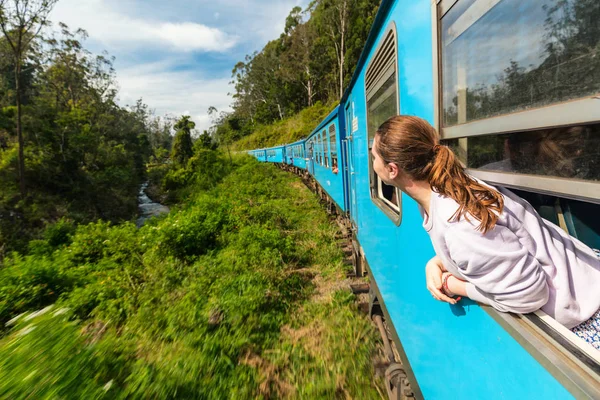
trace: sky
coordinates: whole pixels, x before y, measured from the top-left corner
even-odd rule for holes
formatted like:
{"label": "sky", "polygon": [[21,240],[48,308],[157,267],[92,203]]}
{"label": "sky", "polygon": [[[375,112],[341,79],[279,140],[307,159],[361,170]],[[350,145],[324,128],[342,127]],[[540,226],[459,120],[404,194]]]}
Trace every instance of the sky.
{"label": "sky", "polygon": [[232,68],[248,54],[261,50],[268,41],[275,39],[283,32],[286,17],[294,6],[306,7],[309,0],[78,0],[59,0],[49,17],[56,27],[59,22],[67,23],[71,31],[81,28],[87,31],[89,37],[83,45],[93,53],[100,54],[105,51],[116,58],[115,66],[119,90],[119,104],[123,106],[134,104],[139,97],[160,116],[167,114],[175,116],[190,115],[200,131],[208,128],[211,123],[206,110],[213,105],[220,111],[229,111],[232,100],[228,94],[234,90],[230,84]]}

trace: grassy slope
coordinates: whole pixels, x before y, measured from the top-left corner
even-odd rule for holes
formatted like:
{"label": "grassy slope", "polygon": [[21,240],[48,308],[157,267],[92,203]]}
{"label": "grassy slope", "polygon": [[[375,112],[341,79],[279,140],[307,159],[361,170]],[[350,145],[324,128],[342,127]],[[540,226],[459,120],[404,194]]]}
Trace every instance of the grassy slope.
{"label": "grassy slope", "polygon": [[[382,383],[373,373],[373,360],[377,352],[377,335],[368,318],[357,311],[356,303],[344,280],[347,271],[334,228],[313,194],[295,177],[245,157],[215,190],[197,193],[187,204],[137,231],[131,223],[114,227],[101,223],[80,227],[69,245],[48,254],[10,259],[0,273],[0,317],[3,321],[19,312],[27,312],[9,326],[0,342],[0,398],[236,398],[380,398]],[[32,315],[30,310],[54,303],[53,308],[41,315]]]}
{"label": "grassy slope", "polygon": [[308,136],[327,115],[334,109],[337,104],[323,105],[319,103],[311,107],[306,108],[297,114],[289,118],[274,123],[270,125],[258,125],[252,134],[243,138],[235,143],[232,148],[235,150],[248,150],[273,146],[290,143]]}

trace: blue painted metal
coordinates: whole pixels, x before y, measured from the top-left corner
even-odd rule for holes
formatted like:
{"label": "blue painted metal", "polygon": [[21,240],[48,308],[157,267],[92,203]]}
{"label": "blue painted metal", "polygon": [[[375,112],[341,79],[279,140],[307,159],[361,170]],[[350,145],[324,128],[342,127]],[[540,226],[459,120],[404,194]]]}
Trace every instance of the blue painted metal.
{"label": "blue painted metal", "polygon": [[281,146],[277,146],[265,149],[266,155],[266,161],[268,162],[279,163],[283,163],[284,161],[285,147],[284,145],[279,145]]}
{"label": "blue painted metal", "polygon": [[433,123],[433,69],[431,34],[431,2],[424,0],[397,0],[382,3],[382,8],[371,34],[377,36],[365,50],[363,64],[357,68],[353,83],[344,96],[358,121],[357,131],[352,133],[350,157],[354,162],[356,200],[356,212],[353,218],[358,228],[358,237],[382,296],[423,395],[426,399],[449,398],[479,398],[483,399],[524,398],[562,399],[573,397],[547,371],[479,306],[471,302],[461,306],[453,306],[435,301],[426,289],[424,281],[424,268],[427,261],[435,254],[428,236],[422,226],[422,218],[415,202],[403,193],[402,224],[398,227],[374,204],[370,197],[366,113],[366,96],[364,86],[365,65],[372,57],[378,42],[391,22],[397,24],[400,114],[418,115]]}
{"label": "blue painted metal", "polygon": [[303,139],[290,144],[285,146],[286,158],[286,163],[297,167],[303,169],[307,168],[306,164],[306,160],[305,139]]}
{"label": "blue painted metal", "polygon": [[[389,315],[417,381],[419,392],[427,399],[450,398],[499,399],[565,399],[572,398],[569,392],[495,321],[475,303],[463,300],[459,305],[454,306],[434,301],[425,287],[424,266],[434,254],[429,238],[422,226],[422,218],[415,201],[402,194],[402,223],[398,227],[376,206],[370,196],[368,146],[364,78],[366,67],[389,24],[395,22],[398,41],[399,97],[401,114],[419,115],[433,123],[433,69],[431,33],[431,0],[383,0],[350,84],[343,96],[340,104],[305,139],[285,146],[282,161],[308,170],[341,209],[348,212],[371,271]],[[337,175],[331,169],[331,151],[328,140],[322,140],[331,125],[335,126],[337,134],[336,149],[341,160]],[[293,157],[293,147],[300,144],[304,150],[304,157]],[[263,148],[254,154],[260,161]]]}

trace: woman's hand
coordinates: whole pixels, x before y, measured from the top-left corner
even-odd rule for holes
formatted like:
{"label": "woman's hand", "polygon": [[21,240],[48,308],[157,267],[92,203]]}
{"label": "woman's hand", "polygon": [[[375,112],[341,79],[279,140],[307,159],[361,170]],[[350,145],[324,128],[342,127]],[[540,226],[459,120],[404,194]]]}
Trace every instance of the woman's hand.
{"label": "woman's hand", "polygon": [[438,256],[434,256],[426,265],[426,276],[427,288],[435,299],[437,300],[446,302],[450,304],[456,304],[456,300],[455,300],[443,293],[442,288],[442,276],[445,271],[445,269],[441,260]]}

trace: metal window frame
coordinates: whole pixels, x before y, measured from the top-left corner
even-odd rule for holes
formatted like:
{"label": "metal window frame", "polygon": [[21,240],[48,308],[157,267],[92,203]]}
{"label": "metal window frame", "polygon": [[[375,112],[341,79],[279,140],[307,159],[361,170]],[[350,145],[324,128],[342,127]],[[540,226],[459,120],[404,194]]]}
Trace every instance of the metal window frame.
{"label": "metal window frame", "polygon": [[[399,75],[397,30],[395,22],[391,21],[383,31],[384,33],[365,69],[365,106],[370,99],[391,76],[395,75],[396,105],[396,113],[400,113],[400,94],[399,85],[400,79]],[[383,196],[381,189],[382,182],[380,178],[374,173],[368,129],[369,123],[369,114],[368,107],[366,107],[366,130],[367,138],[366,143],[367,147],[369,175],[370,197],[373,203],[398,227],[402,221],[402,193],[399,189],[394,187],[398,201],[397,207]],[[394,54],[393,59],[386,62],[382,65],[373,66],[377,69],[377,73],[374,77],[372,85],[368,88],[366,86],[366,78],[374,61],[379,61],[380,52],[387,43],[387,40],[391,33],[393,42],[392,46]]]}
{"label": "metal window frame", "polygon": [[[549,105],[487,118],[445,128],[442,127],[441,112],[443,93],[441,23],[443,17],[459,0],[431,0],[432,34],[434,105],[434,125],[443,140],[473,137],[482,135],[521,132],[574,125],[580,125],[600,122],[600,96],[594,96],[556,103]],[[571,198],[588,202],[600,203],[600,186],[599,182],[530,175],[525,175],[501,172],[492,172],[473,169],[467,171],[479,178],[493,183],[510,187],[529,190]],[[472,7],[479,3],[484,8],[478,14],[496,5],[499,0],[476,0]]]}
{"label": "metal window frame", "polygon": [[[561,384],[577,399],[600,399],[600,364],[588,354],[587,343],[579,344],[577,338],[570,332],[563,332],[566,328],[561,326],[542,312],[538,312],[531,314],[520,315],[500,312],[486,305],[480,305],[492,319],[493,319],[503,328]],[[596,351],[593,347],[590,351]]]}

